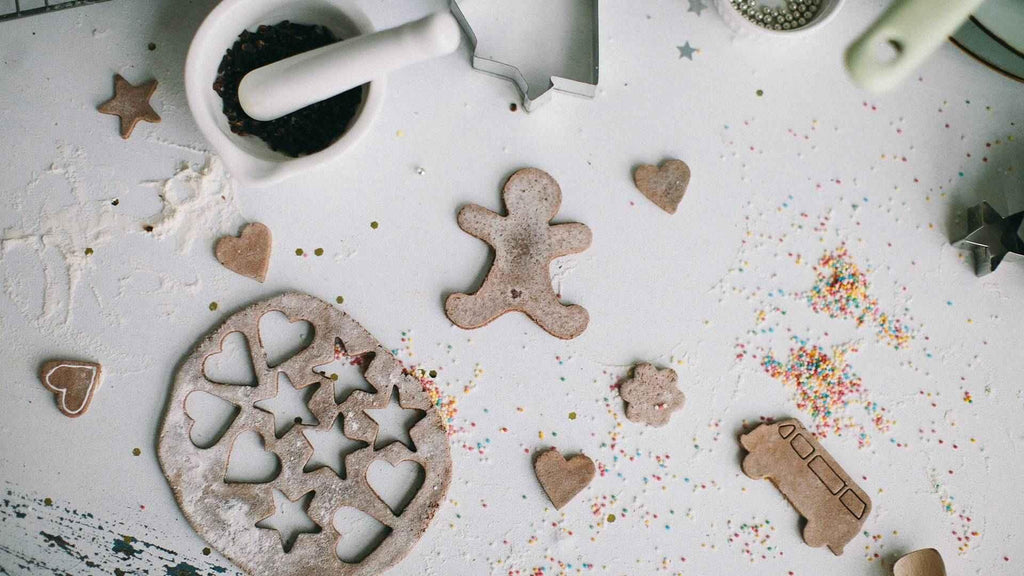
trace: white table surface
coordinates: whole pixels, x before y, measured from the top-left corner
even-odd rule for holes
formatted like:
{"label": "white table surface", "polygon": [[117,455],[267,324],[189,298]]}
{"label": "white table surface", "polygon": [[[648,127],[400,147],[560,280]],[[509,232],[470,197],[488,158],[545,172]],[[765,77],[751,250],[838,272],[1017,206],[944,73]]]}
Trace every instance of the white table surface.
{"label": "white table surface", "polygon": [[[898,91],[878,97],[853,88],[841,67],[842,50],[883,8],[882,1],[849,2],[835,23],[803,40],[781,43],[734,37],[713,9],[691,14],[683,0],[602,3],[601,86],[594,101],[559,95],[535,114],[508,111],[518,98],[511,84],[470,70],[467,50],[393,74],[375,128],[349,155],[319,172],[264,190],[239,189],[209,210],[186,213],[159,238],[140,230],[161,210],[160,186],[186,163],[198,168],[211,159],[187,109],[181,74],[188,42],[213,0],[117,1],[0,25],[0,281],[0,383],[0,574],[206,574],[228,563],[194,534],[174,502],[155,455],[157,428],[175,368],[197,341],[235,309],[290,289],[334,300],[408,363],[439,370],[438,384],[458,400],[452,489],[423,540],[393,574],[650,574],[883,575],[900,554],[927,546],[941,550],[950,574],[1019,574],[1024,571],[1023,420],[1024,265],[1008,262],[987,278],[975,278],[970,257],[948,244],[962,230],[964,208],[984,198],[1003,211],[1024,209],[1024,87],[992,72],[946,44]],[[830,435],[823,444],[872,497],[875,509],[841,558],[802,543],[798,515],[770,483],[741,474],[738,433],[761,417],[812,419],[759,364],[766,350],[784,359],[797,340],[825,347],[857,345],[847,361],[894,426],[877,432],[862,407],[850,406],[847,415],[871,434],[871,445],[859,449],[856,434]],[[468,201],[499,209],[499,188],[509,173],[531,165],[552,173],[564,189],[559,220],[584,222],[594,230],[593,247],[553,268],[562,296],[590,310],[590,329],[573,342],[556,340],[515,314],[471,333],[453,327],[442,311],[443,296],[479,282],[489,249],[457,228],[455,212]],[[844,243],[869,276],[877,304],[915,329],[903,350],[879,342],[872,327],[815,313],[798,294],[811,288],[817,258]],[[663,429],[649,429],[627,421],[613,386],[639,360],[676,368],[688,405]],[[532,473],[529,453],[547,446],[588,454],[608,470],[559,514],[548,504]],[[60,357],[94,359],[104,364],[105,382],[88,413],[75,421],[61,415],[35,375],[42,361]],[[248,220],[264,221],[274,232],[274,257],[263,285],[228,272],[212,256],[213,240]],[[114,72],[136,83],[155,77],[161,82],[153,101],[163,123],[139,125],[127,143],[118,136],[116,119],[94,111],[111,93]],[[668,157],[682,158],[694,175],[678,214],[669,217],[643,198],[631,184],[632,168]],[[365,1],[365,9],[379,27],[394,25],[444,6],[442,0]],[[684,41],[699,49],[692,61],[678,57]],[[294,255],[323,247],[323,257]],[[137,539],[125,553],[123,534]]]}

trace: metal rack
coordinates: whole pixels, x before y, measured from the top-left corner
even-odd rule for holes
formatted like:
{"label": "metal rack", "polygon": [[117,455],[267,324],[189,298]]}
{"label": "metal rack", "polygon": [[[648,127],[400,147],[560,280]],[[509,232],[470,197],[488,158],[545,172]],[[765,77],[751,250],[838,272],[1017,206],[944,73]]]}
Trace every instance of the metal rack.
{"label": "metal rack", "polygon": [[0,0],[0,22],[40,14],[102,2],[109,0]]}

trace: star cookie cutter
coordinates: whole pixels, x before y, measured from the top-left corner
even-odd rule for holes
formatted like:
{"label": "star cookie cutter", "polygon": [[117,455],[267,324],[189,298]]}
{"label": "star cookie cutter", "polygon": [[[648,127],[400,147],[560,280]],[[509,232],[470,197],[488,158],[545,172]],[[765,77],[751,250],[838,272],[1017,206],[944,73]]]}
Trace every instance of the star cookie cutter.
{"label": "star cookie cutter", "polygon": [[452,12],[469,38],[473,48],[472,66],[477,70],[510,80],[515,84],[522,95],[523,107],[529,112],[545,104],[555,91],[591,98],[595,96],[599,79],[599,12],[597,0],[584,0],[593,4],[593,16],[591,24],[592,34],[592,65],[589,69],[589,74],[576,77],[551,76],[548,85],[543,87],[531,86],[520,69],[514,65],[477,55],[478,38],[460,5],[460,0],[451,0],[450,7]]}
{"label": "star cookie cutter", "polygon": [[983,276],[993,272],[1008,255],[1024,256],[1024,211],[1004,217],[985,201],[969,208],[967,212],[967,234],[952,243],[955,248],[970,249],[974,255],[976,276]]}

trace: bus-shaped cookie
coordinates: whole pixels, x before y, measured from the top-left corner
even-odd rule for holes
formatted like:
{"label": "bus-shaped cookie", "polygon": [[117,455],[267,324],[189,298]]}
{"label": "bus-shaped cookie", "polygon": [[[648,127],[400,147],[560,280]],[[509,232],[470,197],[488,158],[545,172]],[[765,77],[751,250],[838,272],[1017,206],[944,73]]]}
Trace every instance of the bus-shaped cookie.
{"label": "bus-shaped cookie", "polygon": [[803,517],[808,520],[803,532],[804,541],[811,547],[827,546],[836,555],[841,555],[845,546],[860,530],[871,510],[871,500],[798,420],[791,419],[763,425],[740,437],[740,443],[749,453],[741,464],[745,474],[754,479],[769,478]]}

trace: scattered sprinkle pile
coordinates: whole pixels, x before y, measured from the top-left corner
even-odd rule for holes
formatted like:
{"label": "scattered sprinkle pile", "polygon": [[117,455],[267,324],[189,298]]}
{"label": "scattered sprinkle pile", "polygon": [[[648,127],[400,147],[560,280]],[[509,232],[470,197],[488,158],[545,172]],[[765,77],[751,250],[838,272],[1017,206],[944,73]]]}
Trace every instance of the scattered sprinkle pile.
{"label": "scattered sprinkle pile", "polygon": [[874,325],[877,329],[877,338],[896,349],[901,349],[907,346],[913,337],[912,333],[902,320],[880,309],[877,299],[870,296],[869,290],[870,286],[865,272],[852,261],[845,245],[840,245],[836,250],[824,253],[815,268],[816,281],[812,289],[805,294],[807,302],[815,312],[827,314],[831,318],[854,319],[859,327],[865,324]]}
{"label": "scattered sprinkle pile", "polygon": [[861,380],[853,371],[846,359],[847,353],[856,352],[856,348],[834,348],[831,355],[819,346],[808,346],[804,344],[791,351],[787,362],[781,362],[770,353],[763,356],[762,365],[767,373],[794,391],[797,407],[810,415],[813,421],[812,428],[817,436],[825,438],[831,433],[841,435],[843,431],[851,428],[858,431],[858,445],[862,448],[870,445],[870,438],[862,426],[846,415],[846,409],[850,404],[861,405],[870,416],[875,429],[886,434],[890,429],[893,421],[886,419],[886,410],[870,400]]}

